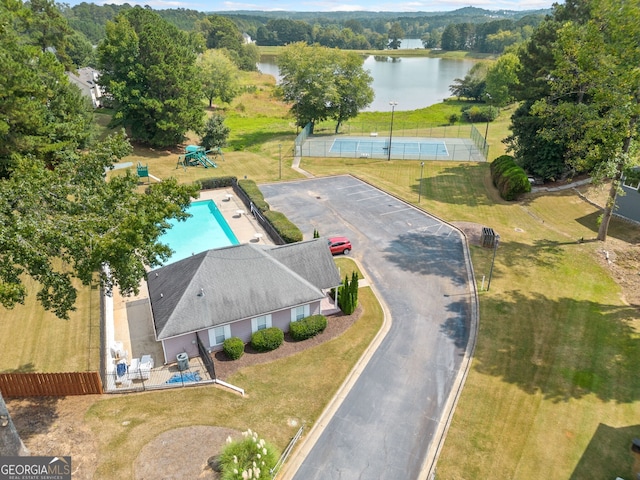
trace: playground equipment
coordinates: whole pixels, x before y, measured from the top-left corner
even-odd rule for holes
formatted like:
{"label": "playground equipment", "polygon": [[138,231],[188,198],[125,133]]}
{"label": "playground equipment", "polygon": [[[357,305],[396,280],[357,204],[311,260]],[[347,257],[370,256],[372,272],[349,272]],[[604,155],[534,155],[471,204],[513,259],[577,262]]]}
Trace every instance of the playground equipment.
{"label": "playground equipment", "polygon": [[[186,169],[187,166],[196,166],[201,165],[207,168],[212,167],[216,169],[217,165],[214,160],[219,156],[224,160],[224,157],[220,148],[214,148],[206,151],[204,147],[194,145],[190,145],[185,148],[185,154],[178,157],[178,162],[176,168],[181,166]],[[209,158],[206,154],[213,154],[213,159]]]}
{"label": "playground equipment", "polygon": [[148,183],[150,183],[150,178],[148,169],[148,165],[143,166],[139,161],[137,164],[137,172],[138,178],[147,178]]}

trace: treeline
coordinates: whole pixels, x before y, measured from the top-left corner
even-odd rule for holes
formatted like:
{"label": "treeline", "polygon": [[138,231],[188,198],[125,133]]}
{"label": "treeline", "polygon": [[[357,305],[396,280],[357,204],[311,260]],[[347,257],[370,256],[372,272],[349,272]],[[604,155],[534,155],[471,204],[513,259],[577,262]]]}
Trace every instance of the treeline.
{"label": "treeline", "polygon": [[[473,7],[467,7],[451,12],[398,14],[387,12],[221,12],[214,14],[185,9],[173,9],[157,10],[159,16],[179,29],[190,32],[201,30],[200,26],[209,16],[222,16],[232,20],[240,31],[247,34],[260,46],[280,46],[302,41],[332,48],[351,49],[380,49],[401,47],[401,38],[420,38],[425,48],[441,48],[447,50],[464,50],[485,53],[500,53],[508,46],[529,38],[534,29],[549,11],[541,10],[527,12],[491,11]],[[104,38],[106,21],[113,20],[120,11],[132,8],[129,3],[97,5],[84,2],[74,7],[60,4],[62,12],[73,29],[82,34],[94,45]]]}

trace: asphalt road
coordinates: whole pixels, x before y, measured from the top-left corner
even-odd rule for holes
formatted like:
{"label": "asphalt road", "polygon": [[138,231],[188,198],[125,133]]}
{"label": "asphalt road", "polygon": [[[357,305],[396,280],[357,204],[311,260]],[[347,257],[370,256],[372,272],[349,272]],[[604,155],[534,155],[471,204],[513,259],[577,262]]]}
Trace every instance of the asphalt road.
{"label": "asphalt road", "polygon": [[293,478],[301,480],[326,479],[354,480],[383,479],[400,479],[407,480],[423,478],[431,466],[433,455],[442,436],[462,377],[477,301],[472,284],[466,246],[462,234],[451,226],[351,176],[339,176],[259,186],[273,210],[281,211],[302,230],[306,238],[311,238],[315,228],[321,236],[342,235],[349,237],[353,245],[351,255],[359,261],[390,315],[391,325],[386,335],[301,464]]}

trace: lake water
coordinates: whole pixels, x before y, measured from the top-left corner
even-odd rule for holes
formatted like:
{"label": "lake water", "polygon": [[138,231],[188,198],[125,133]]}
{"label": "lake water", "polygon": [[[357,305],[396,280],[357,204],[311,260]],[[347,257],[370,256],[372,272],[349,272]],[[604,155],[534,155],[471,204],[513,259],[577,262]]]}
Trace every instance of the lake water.
{"label": "lake water", "polygon": [[[364,68],[369,71],[373,79],[372,85],[375,95],[374,102],[363,111],[387,111],[391,109],[389,101],[397,102],[395,111],[408,111],[426,107],[438,103],[451,96],[449,87],[456,78],[463,78],[468,72],[475,62],[471,60],[460,60],[425,57],[404,57],[368,56],[364,62]],[[278,80],[280,75],[274,57],[263,57],[258,65],[259,70],[264,73],[272,75]]]}

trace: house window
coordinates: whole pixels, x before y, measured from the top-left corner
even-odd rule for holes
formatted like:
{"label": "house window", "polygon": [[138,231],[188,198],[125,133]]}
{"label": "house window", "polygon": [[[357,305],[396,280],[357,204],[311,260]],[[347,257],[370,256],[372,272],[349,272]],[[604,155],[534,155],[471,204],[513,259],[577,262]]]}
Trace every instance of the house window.
{"label": "house window", "polygon": [[258,317],[252,319],[252,334],[260,330],[263,330],[272,326],[271,319],[271,314]]}
{"label": "house window", "polygon": [[310,309],[309,305],[302,305],[304,306],[299,306],[291,309],[291,321],[293,322],[298,321],[308,316],[309,316]]}
{"label": "house window", "polygon": [[211,346],[223,344],[226,339],[231,337],[230,325],[226,325],[222,326],[213,328],[208,331],[209,335],[209,342]]}

